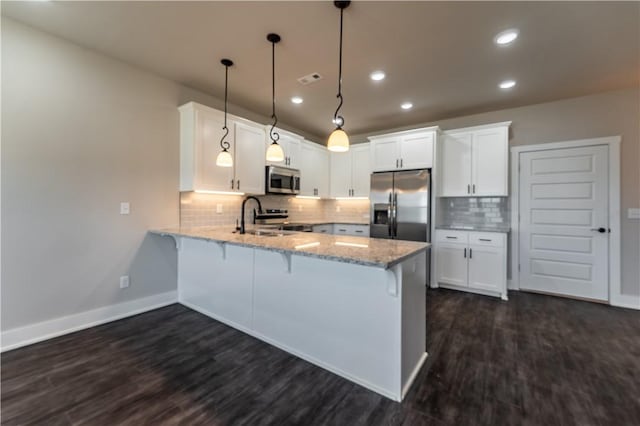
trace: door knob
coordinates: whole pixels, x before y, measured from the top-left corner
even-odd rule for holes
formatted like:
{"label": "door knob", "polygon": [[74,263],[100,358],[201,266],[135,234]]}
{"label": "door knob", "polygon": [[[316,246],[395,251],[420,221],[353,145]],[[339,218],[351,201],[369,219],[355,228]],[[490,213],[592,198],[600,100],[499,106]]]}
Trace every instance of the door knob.
{"label": "door knob", "polygon": [[606,228],[602,227],[598,228],[592,228],[591,231],[596,231],[600,233],[605,233],[607,231]]}

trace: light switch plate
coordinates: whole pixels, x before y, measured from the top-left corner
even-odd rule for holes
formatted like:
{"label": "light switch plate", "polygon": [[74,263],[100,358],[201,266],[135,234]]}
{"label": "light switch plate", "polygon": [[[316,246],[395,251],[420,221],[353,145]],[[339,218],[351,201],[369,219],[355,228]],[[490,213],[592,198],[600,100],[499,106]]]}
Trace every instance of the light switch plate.
{"label": "light switch plate", "polygon": [[218,214],[222,214],[223,212],[223,204],[218,203],[216,206],[216,213]]}
{"label": "light switch plate", "polygon": [[128,288],[130,284],[129,276],[127,275],[120,277],[120,287],[121,289]]}
{"label": "light switch plate", "polygon": [[123,215],[128,215],[130,212],[130,203],[128,202],[121,202],[120,205],[120,214]]}
{"label": "light switch plate", "polygon": [[629,208],[628,211],[628,218],[631,219],[640,219],[640,208]]}

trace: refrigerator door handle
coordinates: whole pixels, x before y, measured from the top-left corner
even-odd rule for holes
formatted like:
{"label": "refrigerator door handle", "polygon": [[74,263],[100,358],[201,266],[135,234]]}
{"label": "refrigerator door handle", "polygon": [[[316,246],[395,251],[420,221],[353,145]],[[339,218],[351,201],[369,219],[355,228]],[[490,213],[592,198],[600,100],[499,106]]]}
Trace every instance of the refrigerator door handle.
{"label": "refrigerator door handle", "polygon": [[389,193],[389,198],[387,208],[387,216],[388,232],[388,236],[392,238],[392,225],[393,221],[392,216],[392,193]]}
{"label": "refrigerator door handle", "polygon": [[394,192],[393,197],[393,238],[397,237],[397,193]]}

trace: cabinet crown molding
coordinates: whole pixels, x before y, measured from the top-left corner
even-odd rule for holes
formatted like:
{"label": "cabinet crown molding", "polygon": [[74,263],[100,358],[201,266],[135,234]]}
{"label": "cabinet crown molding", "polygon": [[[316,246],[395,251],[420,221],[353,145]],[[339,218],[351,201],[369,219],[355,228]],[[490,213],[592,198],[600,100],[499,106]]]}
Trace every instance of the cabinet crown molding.
{"label": "cabinet crown molding", "polygon": [[379,134],[366,137],[371,141],[375,140],[384,139],[391,137],[403,136],[412,135],[429,132],[435,132],[440,133],[441,129],[437,126],[429,126],[431,127],[426,127],[407,130],[395,132]]}
{"label": "cabinet crown molding", "polygon": [[503,127],[509,127],[513,121],[507,121],[505,122],[501,122],[482,125],[473,126],[462,128],[457,128],[449,130],[444,130],[443,133],[446,134],[452,134],[468,132],[481,130],[492,129]]}

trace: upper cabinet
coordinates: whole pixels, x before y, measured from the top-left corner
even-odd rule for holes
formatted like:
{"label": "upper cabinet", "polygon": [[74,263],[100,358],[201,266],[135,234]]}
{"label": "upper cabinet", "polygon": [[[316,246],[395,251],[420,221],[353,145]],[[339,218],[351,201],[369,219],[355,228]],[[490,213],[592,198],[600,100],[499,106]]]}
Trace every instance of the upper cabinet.
{"label": "upper cabinet", "polygon": [[438,147],[440,159],[439,167],[440,173],[440,191],[438,195],[443,197],[470,196],[508,196],[508,131],[510,122],[504,122],[489,125],[466,128],[444,132]]}
{"label": "upper cabinet", "polygon": [[433,168],[433,162],[434,144],[437,138],[439,131],[437,127],[426,128],[369,137],[371,144],[371,161],[372,171],[385,171],[406,170],[428,168]]}
{"label": "upper cabinet", "polygon": [[[273,165],[298,169],[300,168],[300,151],[303,138],[290,132],[275,128],[274,131],[280,136],[278,143],[283,149],[285,157],[283,161],[277,162],[266,161],[266,165]],[[265,151],[272,142],[269,135],[271,127],[272,126],[268,125],[265,128],[266,136],[265,147]]]}
{"label": "upper cabinet", "polygon": [[226,139],[231,145],[230,150],[234,160],[234,166],[230,168],[216,166],[216,157],[221,150],[220,141],[223,135],[224,112],[191,102],[180,107],[180,191],[191,191],[240,192],[254,194],[264,194],[265,187],[264,182],[264,151],[265,137],[264,126],[235,116],[228,116],[227,123],[229,133]]}
{"label": "upper cabinet", "polygon": [[325,198],[329,197],[329,151],[323,146],[307,141],[303,141],[300,146],[298,161],[296,166],[300,169],[301,177],[301,185],[300,196],[309,196]]}
{"label": "upper cabinet", "polygon": [[371,168],[370,159],[370,143],[363,144],[351,145],[349,151],[341,153],[330,152],[330,195],[332,198],[369,197]]}

